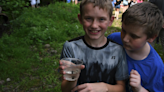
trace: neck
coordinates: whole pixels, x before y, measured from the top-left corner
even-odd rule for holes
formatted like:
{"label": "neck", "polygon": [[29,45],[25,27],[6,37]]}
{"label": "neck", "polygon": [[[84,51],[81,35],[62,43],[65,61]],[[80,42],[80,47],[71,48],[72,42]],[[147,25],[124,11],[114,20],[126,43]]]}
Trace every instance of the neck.
{"label": "neck", "polygon": [[105,36],[100,39],[94,39],[96,40],[90,39],[87,38],[89,37],[84,36],[84,38],[87,44],[93,47],[101,47],[105,45],[107,41],[107,38]]}
{"label": "neck", "polygon": [[132,59],[137,60],[143,60],[144,59],[149,55],[150,51],[150,47],[148,43],[148,41],[141,49],[134,51],[128,51],[126,50],[127,53]]}

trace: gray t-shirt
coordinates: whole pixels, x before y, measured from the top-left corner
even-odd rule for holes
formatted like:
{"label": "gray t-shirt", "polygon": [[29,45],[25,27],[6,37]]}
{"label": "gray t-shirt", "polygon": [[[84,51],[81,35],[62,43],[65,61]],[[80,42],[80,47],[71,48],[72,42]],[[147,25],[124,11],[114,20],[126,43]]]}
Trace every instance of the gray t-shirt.
{"label": "gray t-shirt", "polygon": [[92,47],[86,43],[83,36],[78,38],[77,38],[70,41],[66,41],[63,47],[62,53],[61,54],[61,58],[68,57],[77,58],[83,61],[85,66],[85,69],[82,70],[80,74],[80,76],[78,80],[78,85],[81,84],[86,83],[103,82],[111,84],[116,84],[116,81],[119,80],[124,80],[128,78],[128,69],[127,64],[126,57],[123,47],[113,42],[108,39],[107,43],[103,46],[98,48]]}

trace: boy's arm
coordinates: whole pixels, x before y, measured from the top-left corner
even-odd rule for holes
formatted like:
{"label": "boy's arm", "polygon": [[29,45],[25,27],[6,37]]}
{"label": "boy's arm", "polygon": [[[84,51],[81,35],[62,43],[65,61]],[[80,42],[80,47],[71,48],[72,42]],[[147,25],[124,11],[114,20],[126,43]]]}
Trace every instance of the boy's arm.
{"label": "boy's arm", "polygon": [[61,86],[61,88],[62,92],[71,92],[72,89],[76,86],[77,82],[77,80],[75,81],[68,81],[63,79]]}
{"label": "boy's arm", "polygon": [[149,92],[149,91],[145,89],[145,88],[141,86],[141,80],[140,75],[136,70],[132,70],[130,73],[130,84],[132,87],[133,92]]}
{"label": "boy's arm", "polygon": [[[62,92],[71,92],[72,89],[77,85],[77,81],[78,79],[74,81],[68,81],[63,78],[62,82],[61,87]],[[60,73],[64,75],[63,70],[60,66],[61,72]],[[85,67],[83,64],[80,68],[79,66],[80,69],[84,69]],[[79,73],[79,75],[80,75],[80,74]]]}
{"label": "boy's arm", "polygon": [[106,92],[126,92],[125,87],[125,81],[117,81],[117,84],[115,85],[111,85],[107,84],[108,91]]}
{"label": "boy's arm", "polygon": [[[64,76],[61,84],[61,88],[62,92],[71,92],[72,88],[74,88],[76,86],[77,82],[77,80],[75,81],[68,81],[64,79]],[[68,41],[66,41],[63,46],[63,47],[60,59],[67,57],[73,57],[74,55],[72,51],[71,47]],[[63,71],[65,67],[64,66],[61,61],[61,59],[59,62],[60,66],[59,67],[59,71],[62,75],[63,77],[64,73]]]}
{"label": "boy's arm", "polygon": [[123,44],[121,38],[121,32],[115,32],[113,33],[107,36],[109,37],[106,38],[110,39],[119,44],[122,46],[123,46]]}
{"label": "boy's arm", "polygon": [[[71,92],[71,91],[77,84],[77,83],[78,77],[77,79],[77,80],[73,81],[69,81],[65,80],[64,76],[63,78],[62,82],[61,87],[62,92]],[[60,68],[60,73],[61,73],[63,77],[65,73],[64,72],[65,67],[66,69],[65,64],[64,66],[62,62],[61,59],[59,63],[60,65],[59,70]],[[80,69],[84,69],[85,67],[86,66],[82,65],[78,68]],[[78,76],[81,74],[79,72]]]}
{"label": "boy's arm", "polygon": [[78,86],[73,89],[72,92],[78,91],[81,92],[125,92],[125,82],[123,81],[117,81],[117,84],[115,85],[111,85],[103,82],[93,83],[86,83]]}

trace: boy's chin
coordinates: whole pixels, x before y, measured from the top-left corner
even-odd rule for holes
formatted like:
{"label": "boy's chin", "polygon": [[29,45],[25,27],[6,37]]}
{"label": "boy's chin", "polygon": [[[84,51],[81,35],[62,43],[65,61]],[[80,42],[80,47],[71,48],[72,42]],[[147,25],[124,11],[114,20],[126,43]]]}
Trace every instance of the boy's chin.
{"label": "boy's chin", "polygon": [[126,51],[133,51],[130,47],[126,46],[123,46]]}
{"label": "boy's chin", "polygon": [[98,36],[88,36],[87,39],[93,40],[97,40],[101,38]]}

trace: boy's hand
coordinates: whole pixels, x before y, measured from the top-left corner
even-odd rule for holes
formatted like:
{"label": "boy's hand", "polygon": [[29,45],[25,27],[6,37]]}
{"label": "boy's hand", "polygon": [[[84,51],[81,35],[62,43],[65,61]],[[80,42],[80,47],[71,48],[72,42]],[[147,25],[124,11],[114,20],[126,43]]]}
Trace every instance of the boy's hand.
{"label": "boy's hand", "polygon": [[[68,64],[67,63],[66,65],[67,61],[61,60],[59,61],[60,67],[59,65],[60,72],[63,76],[65,74],[64,69],[68,67],[67,65],[69,65],[71,62],[68,62]],[[83,69],[86,67],[83,65],[79,66],[78,68],[82,70]],[[63,64],[63,62],[64,62],[64,63]],[[74,63],[72,63],[72,64],[73,64]],[[64,78],[63,77],[63,79],[64,79]]]}
{"label": "boy's hand", "polygon": [[135,70],[131,70],[130,75],[130,85],[131,85],[134,92],[139,92],[141,90],[142,86],[141,85],[141,81],[140,74]]}
{"label": "boy's hand", "polygon": [[83,92],[108,92],[108,90],[105,84],[103,83],[84,83],[86,84],[82,84],[80,85],[75,87],[71,92],[76,92],[74,91]]}

